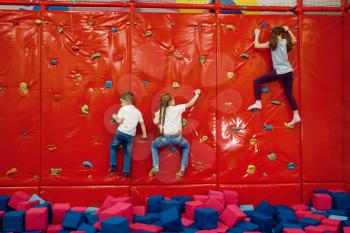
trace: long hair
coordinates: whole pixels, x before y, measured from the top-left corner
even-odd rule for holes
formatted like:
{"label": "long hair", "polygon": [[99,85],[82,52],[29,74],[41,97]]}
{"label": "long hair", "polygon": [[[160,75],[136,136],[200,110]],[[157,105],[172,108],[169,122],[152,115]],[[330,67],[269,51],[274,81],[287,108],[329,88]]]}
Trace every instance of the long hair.
{"label": "long hair", "polygon": [[169,93],[164,93],[160,98],[159,118],[159,123],[158,121],[159,129],[159,135],[162,136],[164,135],[164,125],[165,121],[166,109],[169,105],[171,100],[173,99],[173,96]]}
{"label": "long hair", "polygon": [[292,48],[292,40],[290,34],[286,31],[285,31],[283,27],[276,27],[272,29],[272,32],[270,37],[269,46],[272,50],[275,50],[278,46],[278,36],[281,36],[282,38],[287,40],[287,52],[289,52]]}

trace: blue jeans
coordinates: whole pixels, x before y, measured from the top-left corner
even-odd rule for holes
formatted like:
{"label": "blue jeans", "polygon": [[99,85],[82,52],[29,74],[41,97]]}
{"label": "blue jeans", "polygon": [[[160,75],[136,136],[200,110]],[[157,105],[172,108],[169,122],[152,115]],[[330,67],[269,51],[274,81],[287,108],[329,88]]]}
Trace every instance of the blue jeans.
{"label": "blue jeans", "polygon": [[182,148],[182,153],[181,170],[184,171],[188,164],[188,160],[190,148],[190,145],[188,141],[181,135],[176,137],[174,136],[165,136],[156,138],[152,143],[151,150],[152,152],[153,166],[159,166],[159,158],[158,149],[167,146],[173,145],[178,146]]}
{"label": "blue jeans", "polygon": [[118,131],[113,139],[113,140],[110,146],[110,165],[111,169],[112,167],[116,168],[116,155],[117,149],[119,145],[123,145],[124,149],[124,170],[123,168],[124,173],[130,173],[131,161],[131,156],[133,140],[134,136]]}

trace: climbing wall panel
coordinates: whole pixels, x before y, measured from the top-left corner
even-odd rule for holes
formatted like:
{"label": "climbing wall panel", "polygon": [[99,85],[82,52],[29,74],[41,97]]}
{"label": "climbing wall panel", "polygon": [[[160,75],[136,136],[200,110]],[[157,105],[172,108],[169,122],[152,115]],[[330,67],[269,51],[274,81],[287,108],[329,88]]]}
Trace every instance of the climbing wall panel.
{"label": "climbing wall panel", "polygon": [[[113,184],[127,184],[129,180],[118,174],[108,174],[109,162],[109,147],[117,126],[111,124],[111,115],[119,109],[119,95],[130,89],[128,53],[128,15],[124,13],[108,12],[104,13],[68,12],[51,11],[45,14],[43,27],[42,90],[42,173],[44,185]],[[118,168],[122,168],[122,163],[118,163]],[[88,166],[82,166],[85,161]]]}
{"label": "climbing wall panel", "polygon": [[[302,70],[301,97],[303,125],[302,161],[303,167],[303,182],[339,182],[343,180],[343,101],[343,81],[342,74],[343,70],[342,61],[342,20],[340,16],[304,16],[303,23],[301,61]],[[327,43],[322,43],[322,49],[319,49],[320,43],[327,37]]]}
{"label": "climbing wall panel", "polygon": [[[132,184],[163,184],[186,183],[216,183],[216,79],[216,34],[215,15],[159,14],[136,14],[132,29],[132,56],[131,89],[136,95],[139,108],[143,112],[150,138],[148,141],[135,143],[132,177]],[[196,88],[202,89],[202,94],[197,103],[193,108],[187,110],[183,117],[186,121],[183,131],[183,135],[191,145],[191,150],[188,168],[184,179],[177,179],[175,173],[180,169],[181,155],[179,148],[169,147],[160,150],[160,172],[154,178],[147,177],[152,165],[151,150],[151,140],[157,137],[157,128],[152,122],[154,112],[159,108],[159,97],[166,92],[170,92],[175,98],[177,104],[186,103],[192,98]]]}
{"label": "climbing wall panel", "polygon": [[[219,15],[219,38],[218,42],[219,54],[217,85],[217,103],[218,155],[219,183],[262,183],[299,182],[301,169],[300,158],[300,125],[291,130],[284,127],[284,122],[288,122],[292,117],[292,110],[284,95],[284,91],[280,81],[261,85],[261,88],[268,92],[262,95],[262,110],[255,112],[247,111],[247,107],[254,103],[253,80],[273,69],[271,62],[270,54],[268,49],[254,49],[254,37],[253,32],[255,28],[261,28],[260,42],[268,41],[272,27],[288,25],[296,36],[298,36],[297,17],[291,16],[263,16]],[[299,104],[300,87],[299,64],[298,65],[299,54],[298,43],[288,55],[294,70],[293,93]]]}
{"label": "climbing wall panel", "polygon": [[0,149],[1,153],[0,160],[1,167],[0,172],[0,181],[1,185],[20,186],[34,186],[39,184],[40,169],[40,63],[39,50],[40,26],[34,21],[41,16],[38,12],[16,11],[0,11],[0,46],[3,54],[0,58],[0,121],[1,137]]}
{"label": "climbing wall panel", "polygon": [[344,144],[344,165],[343,169],[344,173],[344,181],[350,184],[350,136],[348,132],[350,132],[350,83],[349,79],[350,75],[350,66],[347,64],[350,64],[350,46],[348,42],[350,39],[350,15],[348,14],[344,17],[343,26],[343,43],[344,47],[343,51],[344,55],[344,74],[343,78],[344,92],[344,125],[343,129],[344,141],[343,146]]}

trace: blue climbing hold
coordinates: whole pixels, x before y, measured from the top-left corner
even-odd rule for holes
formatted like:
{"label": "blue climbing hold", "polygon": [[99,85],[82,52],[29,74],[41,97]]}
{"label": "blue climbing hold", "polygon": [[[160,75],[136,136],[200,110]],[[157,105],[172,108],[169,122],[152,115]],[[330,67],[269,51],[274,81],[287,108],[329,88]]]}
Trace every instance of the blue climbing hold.
{"label": "blue climbing hold", "polygon": [[273,126],[270,124],[264,124],[264,127],[263,127],[265,131],[269,131],[272,130]]}
{"label": "blue climbing hold", "polygon": [[113,28],[111,29],[112,33],[116,33],[117,32],[117,28]]}
{"label": "blue climbing hold", "polygon": [[261,90],[262,93],[269,93],[270,91],[268,87],[266,86],[267,87],[263,87]]}
{"label": "blue climbing hold", "polygon": [[291,170],[295,170],[295,168],[296,166],[294,162],[290,162],[288,165],[288,169]]}
{"label": "blue climbing hold", "polygon": [[171,152],[175,153],[177,149],[175,148],[177,147],[171,147],[170,150]]}
{"label": "blue climbing hold", "polygon": [[108,80],[110,81],[105,81],[105,88],[111,88],[112,86],[112,81]]}
{"label": "blue climbing hold", "polygon": [[144,86],[146,86],[150,83],[149,82],[144,80],[145,81],[142,81]]}
{"label": "blue climbing hold", "polygon": [[85,161],[81,164],[86,167],[93,168],[93,167],[92,163],[88,161]]}
{"label": "blue climbing hold", "polygon": [[50,65],[56,65],[57,64],[57,60],[56,59],[52,59],[50,63],[52,64]]}
{"label": "blue climbing hold", "polygon": [[260,26],[262,29],[266,29],[267,28],[267,24],[264,22],[263,21],[260,25]]}

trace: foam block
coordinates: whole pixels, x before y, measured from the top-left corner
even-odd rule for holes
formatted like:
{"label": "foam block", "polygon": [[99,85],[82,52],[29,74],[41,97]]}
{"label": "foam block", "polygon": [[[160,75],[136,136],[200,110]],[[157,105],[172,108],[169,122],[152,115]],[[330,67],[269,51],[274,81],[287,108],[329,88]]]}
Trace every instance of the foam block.
{"label": "foam block", "polygon": [[251,217],[252,222],[258,225],[260,230],[263,232],[271,232],[272,229],[274,225],[274,221],[272,217],[264,214],[258,213],[260,212],[255,212]]}
{"label": "foam block", "polygon": [[180,213],[181,209],[181,203],[179,201],[173,200],[165,200],[161,201],[161,210],[162,212],[169,209],[173,208],[177,208],[176,209],[180,215],[181,211]]}
{"label": "foam block", "polygon": [[57,233],[62,230],[63,230],[63,227],[60,225],[49,225],[47,229],[47,233]]}
{"label": "foam block", "polygon": [[123,233],[128,233],[130,232],[129,221],[127,218],[116,217],[112,217],[108,219],[102,221],[101,225],[102,231],[102,233],[110,233],[114,232]]}
{"label": "foam block", "polygon": [[24,210],[24,211],[28,210],[33,207],[40,204],[41,203],[37,200],[33,201],[27,201],[19,202],[17,205],[16,209],[19,210]]}
{"label": "foam block", "polygon": [[229,228],[231,228],[236,224],[243,221],[244,220],[246,216],[245,213],[242,212],[238,206],[234,205],[227,205],[225,209],[223,211],[220,216],[220,218],[224,224],[225,223]]}
{"label": "foam block", "polygon": [[208,208],[197,208],[199,209],[195,209],[194,217],[195,227],[196,225],[199,229],[206,230],[214,229],[218,227],[218,213],[216,210]]}
{"label": "foam block", "polygon": [[77,231],[70,231],[70,233],[85,233],[85,231],[81,231],[75,230]]}
{"label": "foam block", "polygon": [[184,228],[182,232],[180,233],[196,233],[200,230],[199,229],[193,226],[189,227]]}
{"label": "foam block", "polygon": [[154,223],[160,221],[160,214],[158,213],[148,213],[145,215],[151,218],[151,222]]}
{"label": "foam block", "polygon": [[289,214],[279,214],[277,215],[277,219],[281,221],[284,220],[291,223],[297,223],[298,221],[298,220],[295,214],[293,212],[292,214],[288,213]]}
{"label": "foam block", "polygon": [[332,195],[333,199],[333,202],[335,209],[346,210],[346,209],[350,209],[350,194],[346,193],[338,192],[340,193],[335,193]]}
{"label": "foam block", "polygon": [[29,195],[21,191],[18,191],[14,193],[8,203],[8,207],[9,206],[14,209],[18,209],[17,208],[18,203],[25,201],[28,201],[30,197]]}
{"label": "foam block", "polygon": [[94,223],[98,222],[99,218],[98,220],[98,216],[97,214],[89,213],[85,213],[84,215],[85,219],[84,217],[84,222],[85,222],[91,225],[96,224]]}
{"label": "foam block", "polygon": [[227,226],[223,223],[219,221],[218,223],[218,227],[215,229],[214,230],[218,233],[226,233],[229,228],[227,227],[229,226]]}
{"label": "foam block", "polygon": [[62,226],[67,229],[71,229],[75,230],[80,226],[83,221],[84,214],[83,213],[70,210],[68,210],[62,222]]}
{"label": "foam block", "polygon": [[128,218],[131,222],[132,220],[132,204],[128,203],[119,202],[117,203],[111,207],[108,208],[104,210],[99,213],[99,220],[102,221],[106,219],[114,216],[115,217],[123,217]]}
{"label": "foam block", "polygon": [[30,208],[25,214],[25,227],[26,231],[45,231],[48,225],[48,209],[46,208]]}
{"label": "foam block", "polygon": [[50,203],[44,203],[42,204],[41,204],[33,206],[33,208],[47,208],[48,214],[48,223],[51,224],[52,222],[52,207]]}
{"label": "foam block", "polygon": [[145,216],[146,212],[146,207],[144,206],[133,206],[132,209],[133,215],[144,216]]}
{"label": "foam block", "polygon": [[101,228],[101,222],[97,222],[94,224],[92,225],[98,230],[96,231],[101,231],[102,226]]}
{"label": "foam block", "polygon": [[321,223],[321,221],[316,219],[308,218],[303,218],[299,220],[299,224],[304,228],[311,225],[314,226],[320,225]]}
{"label": "foam block", "polygon": [[233,191],[223,190],[225,202],[225,206],[230,204],[234,204],[238,205],[239,201],[239,197],[237,192],[235,191]]}
{"label": "foam block", "polygon": [[320,226],[309,226],[304,229],[306,233],[323,233],[327,230],[326,229],[323,225],[318,225]]}
{"label": "foam block", "polygon": [[343,228],[344,227],[350,227],[350,220],[344,220],[346,221],[342,221]]}
{"label": "foam block", "polygon": [[214,199],[220,203],[221,203],[221,205],[225,206],[225,199],[223,195],[208,195],[208,199]]}
{"label": "foam block", "polygon": [[346,233],[350,233],[350,227],[343,227],[343,232]]}
{"label": "foam block", "polygon": [[93,214],[97,213],[100,209],[101,208],[93,207],[87,207],[85,213],[89,213]]}
{"label": "foam block", "polygon": [[181,203],[180,208],[180,213],[183,213],[185,210],[185,203],[189,201],[192,201],[193,200],[192,197],[186,196],[173,196],[172,199],[180,202]]}
{"label": "foam block", "polygon": [[205,203],[208,199],[209,198],[208,195],[193,195],[193,201],[199,201]]}
{"label": "foam block", "polygon": [[224,204],[223,206],[218,200],[213,198],[209,198],[205,204],[204,205],[205,208],[211,208],[217,210],[219,214],[221,214],[224,208]]}
{"label": "foam block", "polygon": [[326,232],[333,233],[339,233],[340,232],[340,228],[338,227],[323,225],[322,225],[325,229]]}
{"label": "foam block", "polygon": [[301,229],[295,228],[297,229],[291,228],[285,228],[284,230],[283,228],[283,233],[306,233]]}
{"label": "foam block", "polygon": [[134,223],[130,225],[130,230],[133,232],[137,231],[138,232],[151,232],[158,233],[162,231],[163,229],[162,227],[154,225],[151,225],[139,223]]}
{"label": "foam block", "polygon": [[266,201],[264,200],[254,209],[257,211],[263,214],[268,215],[272,217],[274,217],[277,213],[276,209]]}
{"label": "foam block", "polygon": [[86,233],[95,233],[97,229],[94,227],[88,224],[84,223],[82,223],[78,228],[77,230],[80,231],[82,231]]}
{"label": "foam block", "polygon": [[336,220],[344,221],[348,220],[348,217],[344,216],[334,215],[330,215],[328,218]]}
{"label": "foam block", "polygon": [[321,221],[322,225],[332,226],[336,227],[340,227],[341,225],[341,221],[339,220],[332,219],[326,218]]}
{"label": "foam block", "polygon": [[128,203],[132,203],[132,198],[128,196],[124,196],[122,197],[117,197],[113,199],[112,203],[115,203],[113,204],[120,202]]}
{"label": "foam block", "polygon": [[8,209],[8,204],[11,197],[9,196],[0,196],[0,211],[5,211],[5,213]]}
{"label": "foam block", "polygon": [[68,203],[57,203],[53,205],[52,210],[52,215],[53,219],[52,223],[55,224],[61,224],[67,212],[70,208],[70,204]]}
{"label": "foam block", "polygon": [[70,210],[77,212],[84,213],[86,212],[87,207],[71,207]]}
{"label": "foam block", "polygon": [[321,221],[321,220],[325,218],[325,216],[323,215],[311,213],[308,213],[304,215],[306,218],[311,218],[316,219]]}
{"label": "foam block", "polygon": [[243,211],[254,211],[254,206],[250,204],[246,205],[240,205],[239,208]]}
{"label": "foam block", "polygon": [[208,195],[215,195],[224,196],[224,193],[220,191],[214,190],[209,190]]}
{"label": "foam block", "polygon": [[47,202],[46,201],[36,194],[34,194],[30,197],[29,201],[39,201],[39,204],[43,204]]}
{"label": "foam block", "polygon": [[332,197],[330,195],[326,194],[320,194],[314,193],[313,196],[313,205],[315,209],[320,211],[324,211],[328,210],[332,208]]}
{"label": "foam block", "polygon": [[290,207],[295,211],[301,211],[301,210],[305,211],[310,210],[309,206],[308,206],[304,204],[297,204]]}
{"label": "foam block", "polygon": [[247,231],[257,231],[259,230],[259,226],[253,223],[249,222],[247,222],[243,221],[243,222],[238,223],[236,226],[244,229],[245,233]]}
{"label": "foam block", "polygon": [[108,195],[105,199],[100,207],[101,210],[103,210],[112,206],[112,202],[114,199],[114,197]]}
{"label": "foam block", "polygon": [[139,216],[135,215],[134,218],[134,222],[137,223],[151,224],[152,223],[151,219],[152,220],[150,216]]}
{"label": "foam block", "polygon": [[181,220],[179,214],[179,212],[177,208],[173,207],[174,208],[171,208],[161,212],[160,214],[160,218],[161,222],[164,227],[166,231],[181,231],[182,229],[182,225]]}
{"label": "foam block", "polygon": [[5,213],[3,217],[3,232],[20,232],[24,231],[25,212],[23,211],[12,211]]}
{"label": "foam block", "polygon": [[193,219],[194,217],[194,213],[195,209],[199,208],[204,206],[203,202],[197,201],[190,201],[185,203],[185,209],[186,215],[189,219]]}
{"label": "foam block", "polygon": [[150,213],[159,213],[161,210],[161,201],[164,200],[164,196],[160,195],[155,195],[147,198],[147,212]]}
{"label": "foam block", "polygon": [[326,212],[329,213],[329,215],[334,215],[347,216],[347,212],[348,211],[344,210],[331,209]]}
{"label": "foam block", "polygon": [[299,210],[295,212],[295,214],[298,219],[305,218],[308,214],[312,214],[312,212],[303,210]]}
{"label": "foam block", "polygon": [[183,226],[188,227],[194,224],[194,221],[186,217],[181,217],[181,221]]}

